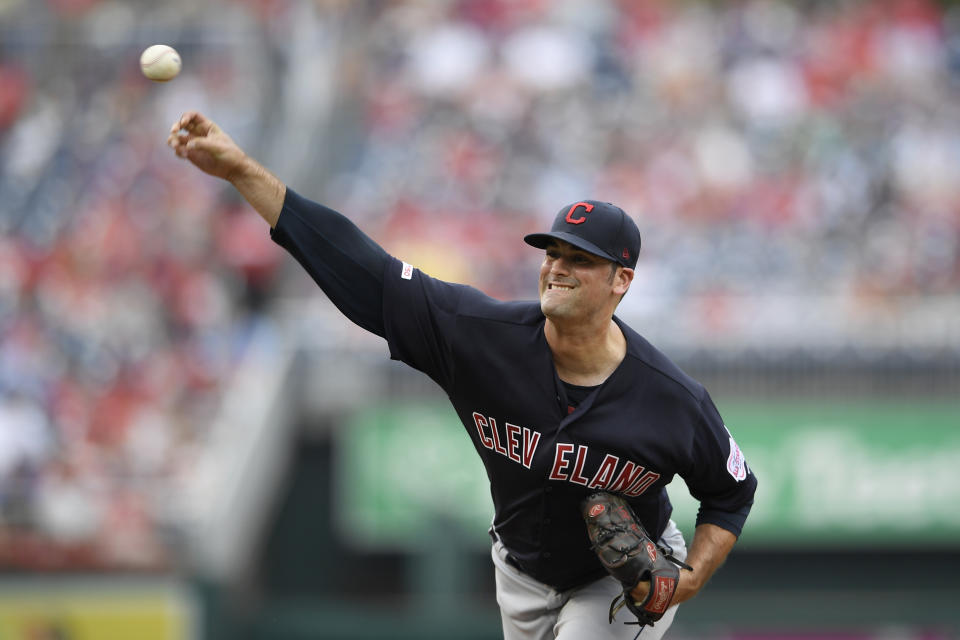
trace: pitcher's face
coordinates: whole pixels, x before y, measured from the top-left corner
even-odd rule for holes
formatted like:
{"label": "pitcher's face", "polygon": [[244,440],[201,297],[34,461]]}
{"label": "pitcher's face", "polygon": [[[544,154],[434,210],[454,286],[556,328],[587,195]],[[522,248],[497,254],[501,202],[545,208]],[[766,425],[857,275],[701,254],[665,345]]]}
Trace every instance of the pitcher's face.
{"label": "pitcher's face", "polygon": [[618,266],[606,259],[587,252],[563,241],[555,241],[545,249],[545,257],[540,269],[539,288],[541,308],[545,316],[556,319],[572,319],[581,316],[585,317],[607,308],[612,298],[618,300],[621,294],[616,292]]}

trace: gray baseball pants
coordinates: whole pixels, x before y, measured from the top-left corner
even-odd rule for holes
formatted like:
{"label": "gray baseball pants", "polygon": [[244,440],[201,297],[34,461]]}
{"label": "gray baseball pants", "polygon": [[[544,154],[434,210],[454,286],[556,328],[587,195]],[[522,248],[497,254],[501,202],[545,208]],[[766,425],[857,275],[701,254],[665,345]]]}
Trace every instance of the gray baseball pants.
{"label": "gray baseball pants", "polygon": [[[622,624],[636,619],[624,606],[612,624],[607,623],[610,603],[622,590],[620,583],[610,576],[568,591],[557,591],[525,574],[507,562],[508,552],[500,541],[495,541],[491,555],[495,566],[497,599],[500,609],[505,640],[633,640],[638,630],[638,626]],[[687,551],[682,534],[671,519],[660,541],[670,547],[677,558],[685,559]],[[644,627],[639,640],[659,640],[670,627],[678,607],[673,605],[655,626]]]}

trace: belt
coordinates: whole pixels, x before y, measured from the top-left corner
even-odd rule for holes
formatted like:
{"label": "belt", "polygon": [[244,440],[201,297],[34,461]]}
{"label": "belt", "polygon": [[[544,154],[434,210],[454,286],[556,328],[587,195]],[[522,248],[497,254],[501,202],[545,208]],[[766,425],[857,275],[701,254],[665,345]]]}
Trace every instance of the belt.
{"label": "belt", "polygon": [[[521,565],[518,559],[504,547],[507,552],[505,560],[507,564],[508,564],[519,571],[526,573],[526,572]],[[493,542],[502,542],[492,526],[491,526],[488,532]]]}

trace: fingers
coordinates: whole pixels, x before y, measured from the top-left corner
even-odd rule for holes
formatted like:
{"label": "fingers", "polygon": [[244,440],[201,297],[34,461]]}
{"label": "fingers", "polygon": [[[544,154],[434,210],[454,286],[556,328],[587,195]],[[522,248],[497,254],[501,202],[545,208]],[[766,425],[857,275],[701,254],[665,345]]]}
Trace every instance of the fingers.
{"label": "fingers", "polygon": [[171,133],[181,130],[191,131],[205,135],[213,123],[202,114],[196,111],[187,111],[171,126]]}
{"label": "fingers", "polygon": [[204,138],[209,135],[221,132],[216,124],[198,111],[187,111],[176,121],[172,124],[166,143],[181,157],[187,157],[188,145],[193,148],[199,139]]}
{"label": "fingers", "polygon": [[186,133],[195,136],[205,136],[211,134],[220,132],[219,127],[211,120],[207,118],[201,113],[194,111],[187,111],[179,119],[172,124],[169,134],[171,137]]}
{"label": "fingers", "polygon": [[202,152],[215,153],[223,150],[223,144],[221,142],[204,137],[195,137],[185,142],[182,146],[185,154],[195,151]]}
{"label": "fingers", "polygon": [[186,112],[171,125],[167,140],[167,145],[171,147],[179,157],[186,157],[186,145],[190,136],[188,127],[193,120],[201,114],[194,111]]}
{"label": "fingers", "polygon": [[196,117],[200,115],[198,112],[192,111],[188,111],[181,115],[171,126],[170,131],[170,136],[175,135],[181,131],[185,131],[187,129],[187,125]]}
{"label": "fingers", "polygon": [[186,152],[186,148],[190,138],[189,134],[183,133],[179,130],[170,133],[167,139],[167,145],[173,149],[179,157],[185,157]]}

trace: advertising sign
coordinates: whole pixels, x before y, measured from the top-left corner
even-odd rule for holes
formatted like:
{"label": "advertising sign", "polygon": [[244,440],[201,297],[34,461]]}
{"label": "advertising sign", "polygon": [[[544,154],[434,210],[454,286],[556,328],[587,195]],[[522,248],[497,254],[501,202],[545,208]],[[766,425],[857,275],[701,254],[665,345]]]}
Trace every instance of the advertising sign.
{"label": "advertising sign", "polygon": [[132,582],[123,578],[82,578],[31,577],[19,579],[0,580],[0,637],[4,640],[158,640],[197,640],[195,603],[190,593],[183,587],[163,581]]}

